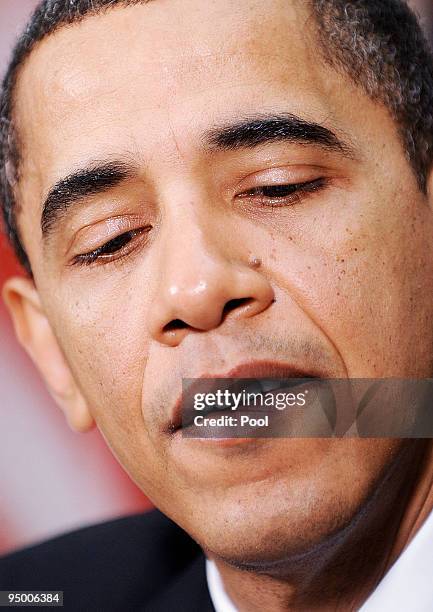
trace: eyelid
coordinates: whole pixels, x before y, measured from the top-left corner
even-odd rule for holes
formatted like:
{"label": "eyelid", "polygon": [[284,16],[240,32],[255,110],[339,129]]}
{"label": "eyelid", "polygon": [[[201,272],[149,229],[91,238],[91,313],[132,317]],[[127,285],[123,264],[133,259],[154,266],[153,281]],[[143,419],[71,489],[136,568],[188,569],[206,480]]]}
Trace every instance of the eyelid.
{"label": "eyelid", "polygon": [[123,233],[136,229],[145,224],[143,218],[137,215],[119,215],[114,217],[109,217],[100,221],[83,226],[76,232],[71,241],[66,252],[66,257],[73,251],[76,253],[92,252]]}
{"label": "eyelid", "polygon": [[[75,255],[71,260],[70,265],[81,265],[83,266],[95,264],[102,262],[109,263],[125,257],[131,253],[137,248],[135,244],[137,238],[142,235],[147,233],[152,227],[143,227],[133,230],[129,230],[120,233],[106,241],[98,247],[89,251]],[[105,253],[102,251],[114,241],[127,235],[128,234],[132,234],[130,239],[125,244],[114,251]]]}
{"label": "eyelid", "polygon": [[[329,180],[323,177],[316,178],[317,179],[300,183],[283,183],[271,185],[264,185],[253,188],[238,195],[237,197],[241,199],[253,199],[253,198],[281,203],[296,200],[298,200],[307,195],[318,191],[326,187],[329,181]],[[284,188],[288,188],[288,193],[284,194],[271,195],[264,193],[267,190],[277,189],[279,188],[284,191]]]}
{"label": "eyelid", "polygon": [[324,177],[328,174],[323,167],[313,166],[290,166],[286,165],[284,166],[271,167],[250,174],[238,182],[234,190],[235,195],[241,192],[249,191],[255,188],[269,186],[285,184],[304,184]]}

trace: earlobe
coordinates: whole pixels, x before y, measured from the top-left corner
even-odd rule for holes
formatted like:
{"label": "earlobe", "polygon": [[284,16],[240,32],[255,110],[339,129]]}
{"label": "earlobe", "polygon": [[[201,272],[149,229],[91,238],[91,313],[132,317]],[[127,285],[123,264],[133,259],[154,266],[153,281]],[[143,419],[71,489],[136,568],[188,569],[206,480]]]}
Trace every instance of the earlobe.
{"label": "earlobe", "polygon": [[74,378],[51,326],[47,318],[36,287],[31,279],[19,277],[13,277],[6,282],[3,289],[3,298],[12,318],[17,338],[29,355],[41,373],[51,394],[64,413],[70,427],[76,431],[83,432],[92,428],[94,423],[86,402]]}

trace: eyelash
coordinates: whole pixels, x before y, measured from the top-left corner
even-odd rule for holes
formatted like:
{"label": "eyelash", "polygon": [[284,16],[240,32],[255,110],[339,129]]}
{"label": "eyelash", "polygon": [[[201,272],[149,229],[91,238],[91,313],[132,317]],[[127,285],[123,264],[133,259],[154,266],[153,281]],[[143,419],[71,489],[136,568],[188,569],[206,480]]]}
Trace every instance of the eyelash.
{"label": "eyelash", "polygon": [[259,199],[262,206],[282,206],[300,201],[303,195],[313,193],[318,191],[326,186],[326,179],[322,177],[311,181],[302,183],[290,184],[280,184],[263,186],[257,187],[242,193],[238,197],[242,199],[255,198]]}
{"label": "eyelash", "polygon": [[[92,251],[75,256],[72,261],[72,265],[90,265],[99,260],[103,260],[112,261],[121,255],[132,251],[131,245],[136,237],[151,229],[147,227],[133,230],[130,230],[119,235]],[[130,251],[127,250],[129,245]]]}
{"label": "eyelash", "polygon": [[[270,206],[269,201],[272,201],[271,207],[283,205],[300,201],[303,195],[316,192],[325,187],[326,183],[326,179],[324,177],[307,182],[294,184],[280,184],[257,187],[239,194],[238,197],[242,199],[257,198],[261,199],[261,205],[266,206]],[[133,250],[132,245],[136,237],[152,228],[146,227],[125,232],[115,237],[99,247],[89,252],[75,256],[71,263],[74,265],[83,265],[87,266],[91,265],[99,260],[113,261],[123,255],[126,255]]]}

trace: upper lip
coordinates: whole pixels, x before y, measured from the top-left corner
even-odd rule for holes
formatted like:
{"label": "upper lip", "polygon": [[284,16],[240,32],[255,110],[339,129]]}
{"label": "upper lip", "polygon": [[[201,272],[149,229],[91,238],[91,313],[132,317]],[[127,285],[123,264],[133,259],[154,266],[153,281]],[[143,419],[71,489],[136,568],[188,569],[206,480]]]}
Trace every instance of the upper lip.
{"label": "upper lip", "polygon": [[[324,378],[324,373],[320,372],[313,368],[309,369],[281,362],[271,361],[254,361],[240,364],[223,373],[205,373],[198,377],[192,384],[188,386],[188,394],[190,397],[197,392],[203,392],[203,380],[216,379],[268,379],[315,378]],[[183,393],[181,393],[175,403],[172,411],[170,420],[166,429],[170,433],[174,433],[182,427],[182,422],[184,415],[185,407],[183,401]],[[212,387],[206,387],[206,392],[212,392]]]}

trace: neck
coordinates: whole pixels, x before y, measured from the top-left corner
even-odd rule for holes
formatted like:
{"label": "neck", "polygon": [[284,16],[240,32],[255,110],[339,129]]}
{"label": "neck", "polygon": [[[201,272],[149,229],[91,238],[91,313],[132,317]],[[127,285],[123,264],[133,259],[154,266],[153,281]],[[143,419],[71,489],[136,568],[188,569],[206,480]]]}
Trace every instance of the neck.
{"label": "neck", "polygon": [[312,549],[269,568],[254,572],[233,566],[218,558],[213,557],[223,580],[226,591],[240,612],[253,612],[265,610],[270,612],[312,610],[357,610],[365,601],[420,528],[433,508],[433,445],[432,441],[412,440],[404,443],[401,451],[382,479],[376,490],[343,530],[330,536]]}

